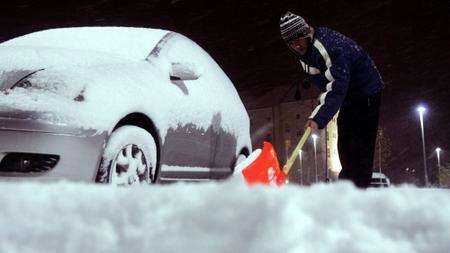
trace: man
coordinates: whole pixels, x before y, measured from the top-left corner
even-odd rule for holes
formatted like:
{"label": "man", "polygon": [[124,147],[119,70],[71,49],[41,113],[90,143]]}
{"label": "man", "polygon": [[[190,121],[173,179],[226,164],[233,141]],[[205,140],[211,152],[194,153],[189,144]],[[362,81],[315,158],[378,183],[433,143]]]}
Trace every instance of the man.
{"label": "man", "polygon": [[320,27],[315,29],[307,24],[303,18],[287,11],[280,19],[280,29],[282,37],[290,49],[298,58],[307,78],[323,92],[319,98],[320,104],[314,109],[307,122],[305,127],[310,127],[314,130],[323,129],[338,111],[338,147],[342,170],[339,176],[340,179],[350,180],[358,187],[365,188],[370,185],[376,136],[378,127],[378,121],[381,92],[383,88],[383,82],[377,69],[370,57],[352,40],[339,33],[328,28]]}

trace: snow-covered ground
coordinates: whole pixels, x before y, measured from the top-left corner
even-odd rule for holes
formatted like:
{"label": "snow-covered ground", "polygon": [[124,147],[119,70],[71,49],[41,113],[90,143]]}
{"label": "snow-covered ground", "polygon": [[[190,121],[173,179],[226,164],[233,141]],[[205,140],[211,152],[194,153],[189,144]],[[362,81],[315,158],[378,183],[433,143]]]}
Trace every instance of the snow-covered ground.
{"label": "snow-covered ground", "polygon": [[449,190],[419,189],[409,186],[403,186],[399,188],[359,190],[346,183],[325,185],[321,184],[310,187],[287,186],[282,188],[256,187],[250,188],[244,185],[238,177],[228,181],[219,183],[183,183],[132,188],[117,188],[101,185],[62,182],[46,184],[34,183],[0,183],[0,252],[109,252],[313,252],[450,252],[450,194]]}

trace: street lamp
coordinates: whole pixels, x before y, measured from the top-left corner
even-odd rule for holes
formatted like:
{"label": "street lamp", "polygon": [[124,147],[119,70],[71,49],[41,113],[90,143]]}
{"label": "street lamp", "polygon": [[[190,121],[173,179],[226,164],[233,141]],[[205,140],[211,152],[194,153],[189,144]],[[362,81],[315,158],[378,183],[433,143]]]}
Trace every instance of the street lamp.
{"label": "street lamp", "polygon": [[300,179],[300,183],[302,186],[303,182],[302,180],[303,176],[303,152],[300,148],[299,153],[299,163],[300,167],[299,165]]}
{"label": "street lamp", "polygon": [[423,105],[417,107],[417,110],[419,114],[420,120],[421,129],[422,145],[423,156],[424,170],[424,175],[425,187],[428,187],[428,176],[426,158],[425,140],[424,133],[424,120],[423,118],[426,111],[426,109]]}
{"label": "street lamp", "polygon": [[312,134],[313,143],[314,147],[314,154],[315,170],[315,182],[318,182],[318,172],[317,155],[317,139],[319,138],[317,134]]}
{"label": "street lamp", "polygon": [[435,150],[437,154],[438,167],[438,171],[439,170],[441,166],[440,159],[440,152],[442,151],[441,148],[437,147],[439,148],[436,148]]}

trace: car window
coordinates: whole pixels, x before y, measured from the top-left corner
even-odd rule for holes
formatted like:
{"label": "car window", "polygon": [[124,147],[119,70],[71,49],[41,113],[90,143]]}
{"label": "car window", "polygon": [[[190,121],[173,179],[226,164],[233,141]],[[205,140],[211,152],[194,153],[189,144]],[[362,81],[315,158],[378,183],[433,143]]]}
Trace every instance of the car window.
{"label": "car window", "polygon": [[152,51],[147,58],[147,61],[156,62],[159,67],[163,67],[168,72],[174,64],[180,64],[187,67],[197,74],[201,77],[204,74],[212,73],[212,72],[216,73],[221,71],[220,67],[217,64],[204,50],[193,41],[182,35],[174,33],[169,33],[164,37]]}

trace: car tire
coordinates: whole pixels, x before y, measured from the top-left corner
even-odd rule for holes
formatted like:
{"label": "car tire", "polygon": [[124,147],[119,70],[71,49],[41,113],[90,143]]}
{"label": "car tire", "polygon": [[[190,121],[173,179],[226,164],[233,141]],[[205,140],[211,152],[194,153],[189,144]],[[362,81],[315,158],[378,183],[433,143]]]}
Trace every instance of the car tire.
{"label": "car tire", "polygon": [[96,182],[101,183],[109,183],[118,186],[127,186],[145,183],[150,183],[155,182],[156,169],[157,163],[157,147],[153,136],[143,128],[127,125],[117,128],[111,135],[103,152],[102,159],[96,178]]}

